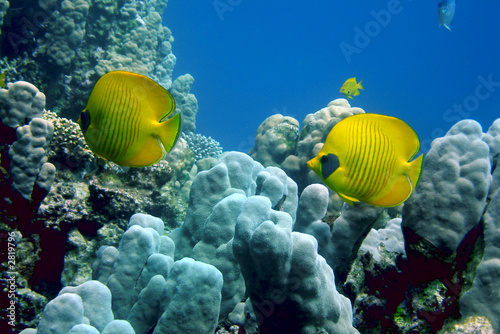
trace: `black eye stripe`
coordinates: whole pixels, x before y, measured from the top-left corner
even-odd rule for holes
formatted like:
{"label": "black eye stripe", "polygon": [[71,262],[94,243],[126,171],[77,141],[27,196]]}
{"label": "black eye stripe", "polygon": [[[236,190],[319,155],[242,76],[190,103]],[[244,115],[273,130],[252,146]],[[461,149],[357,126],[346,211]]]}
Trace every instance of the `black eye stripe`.
{"label": "black eye stripe", "polygon": [[90,114],[87,109],[83,110],[80,116],[81,124],[81,128],[84,135],[90,123]]}
{"label": "black eye stripe", "polygon": [[331,154],[323,155],[321,158],[321,172],[323,179],[327,179],[330,175],[334,173],[339,166],[339,160],[337,155],[329,153]]}

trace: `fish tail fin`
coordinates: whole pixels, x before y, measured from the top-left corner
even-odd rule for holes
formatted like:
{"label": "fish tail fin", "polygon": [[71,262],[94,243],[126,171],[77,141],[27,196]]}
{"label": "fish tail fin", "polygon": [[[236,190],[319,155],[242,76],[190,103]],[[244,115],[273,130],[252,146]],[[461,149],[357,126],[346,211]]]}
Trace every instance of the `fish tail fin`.
{"label": "fish tail fin", "polygon": [[424,153],[417,158],[409,163],[409,169],[408,176],[414,188],[415,187],[416,187],[422,172]]}
{"label": "fish tail fin", "polygon": [[359,90],[360,89],[364,89],[364,88],[362,84],[362,80],[360,80],[360,81],[357,85]]}
{"label": "fish tail fin", "polygon": [[160,127],[158,133],[159,138],[165,149],[167,153],[172,149],[176,142],[180,134],[181,123],[181,119],[180,114],[177,114],[172,117],[160,123]]}

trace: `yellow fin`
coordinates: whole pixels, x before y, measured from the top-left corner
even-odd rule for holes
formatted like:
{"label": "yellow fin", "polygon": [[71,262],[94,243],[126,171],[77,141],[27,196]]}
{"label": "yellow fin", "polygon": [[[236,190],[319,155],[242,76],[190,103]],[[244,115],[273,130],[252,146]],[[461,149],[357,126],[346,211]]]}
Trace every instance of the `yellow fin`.
{"label": "yellow fin", "polygon": [[359,90],[355,90],[352,95],[355,96],[356,96],[360,95],[360,91]]}
{"label": "yellow fin", "polygon": [[388,191],[386,195],[381,198],[374,201],[367,201],[368,204],[376,206],[385,207],[391,207],[399,205],[408,199],[412,193],[414,188],[408,177],[405,175],[400,175],[391,189]]}
{"label": "yellow fin", "polygon": [[181,119],[180,114],[177,114],[159,124],[158,134],[157,134],[166,151],[167,152],[171,152],[170,151],[175,144],[180,134],[181,123]]}
{"label": "yellow fin", "polygon": [[138,150],[138,153],[126,160],[115,162],[121,166],[140,167],[150,166],[156,163],[162,159],[165,154],[165,150],[159,139],[153,136],[150,136],[147,141],[145,141],[143,146]]}
{"label": "yellow fin", "polygon": [[370,115],[386,129],[384,132],[396,146],[396,150],[400,156],[404,158],[406,162],[412,159],[418,152],[420,148],[420,144],[417,133],[405,122],[397,118],[389,116],[372,114],[364,114],[366,115]]}
{"label": "yellow fin", "polygon": [[423,160],[424,156],[423,154],[417,158],[409,163],[409,167],[408,176],[413,186],[416,187],[418,183],[419,179],[421,175],[423,164],[424,158]]}
{"label": "yellow fin", "polygon": [[360,89],[364,89],[363,85],[362,84],[362,80],[358,83],[357,84],[357,88]]}
{"label": "yellow fin", "polygon": [[348,204],[352,206],[353,204],[353,202],[359,202],[359,200],[353,197],[348,196],[344,194],[337,192],[337,193],[342,200]]}
{"label": "yellow fin", "polygon": [[170,93],[164,88],[153,80],[145,76],[131,72],[121,71],[114,71],[105,75],[111,80],[115,75],[118,80],[123,82],[130,88],[132,92],[138,100],[142,107],[141,109],[147,112],[148,118],[151,118],[159,122],[171,115],[175,109],[175,105],[174,100]]}

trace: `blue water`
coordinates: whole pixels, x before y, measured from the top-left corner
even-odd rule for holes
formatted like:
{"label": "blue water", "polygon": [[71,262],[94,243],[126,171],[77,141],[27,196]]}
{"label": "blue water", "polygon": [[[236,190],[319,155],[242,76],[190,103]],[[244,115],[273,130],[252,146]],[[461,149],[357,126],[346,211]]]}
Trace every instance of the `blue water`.
{"label": "blue water", "polygon": [[[171,0],[164,15],[164,24],[170,28],[175,39],[172,52],[178,57],[173,77],[186,73],[193,74],[195,81],[192,90],[198,100],[197,132],[217,139],[226,150],[248,151],[252,147],[256,130],[265,118],[276,113],[292,116],[302,122],[305,116],[324,107],[332,100],[342,97],[338,89],[347,78],[355,76],[363,81],[364,91],[349,103],[366,111],[399,117],[411,125],[419,134],[424,152],[428,150],[432,139],[443,135],[457,120],[471,118],[481,122],[484,132],[500,114],[500,1],[457,1],[455,16],[451,24],[452,33],[439,25],[437,7],[438,1],[407,0],[395,1],[333,1],[307,4],[297,1],[265,1],[231,0],[201,1]],[[343,52],[341,47],[356,49],[354,53]],[[363,31],[365,38],[361,38],[358,31]]]}

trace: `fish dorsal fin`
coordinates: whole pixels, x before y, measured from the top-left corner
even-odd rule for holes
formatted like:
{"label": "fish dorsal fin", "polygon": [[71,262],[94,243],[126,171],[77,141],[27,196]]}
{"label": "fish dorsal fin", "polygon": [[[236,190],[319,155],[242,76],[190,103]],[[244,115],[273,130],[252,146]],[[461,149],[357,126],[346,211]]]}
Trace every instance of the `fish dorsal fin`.
{"label": "fish dorsal fin", "polygon": [[420,148],[420,144],[418,136],[414,130],[406,123],[400,119],[388,116],[373,114],[364,114],[369,115],[374,121],[379,123],[382,130],[387,137],[391,140],[395,147],[396,152],[407,162],[413,158],[418,152]]}
{"label": "fish dorsal fin", "polygon": [[107,74],[110,80],[115,77],[126,85],[141,106],[141,110],[146,113],[159,122],[165,119],[175,111],[175,103],[171,94],[164,88],[153,80],[145,76],[131,72],[121,71],[115,71]]}

